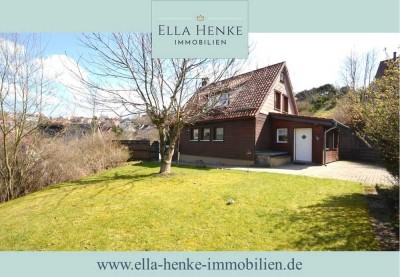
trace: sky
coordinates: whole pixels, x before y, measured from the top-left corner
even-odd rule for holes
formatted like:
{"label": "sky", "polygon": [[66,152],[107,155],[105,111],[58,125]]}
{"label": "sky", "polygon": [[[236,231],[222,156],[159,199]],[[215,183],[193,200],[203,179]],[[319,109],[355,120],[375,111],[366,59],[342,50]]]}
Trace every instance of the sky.
{"label": "sky", "polygon": [[333,33],[325,34],[298,33],[294,34],[250,34],[249,41],[255,45],[254,49],[251,53],[250,57],[252,63],[261,67],[284,61],[286,61],[294,92],[299,92],[303,90],[323,85],[328,83],[336,85],[340,85],[340,72],[343,61],[348,54],[352,51],[361,54],[373,49],[377,51],[379,61],[386,59],[385,48],[389,57],[393,57],[393,52],[399,53],[400,37],[396,34],[375,34],[371,33],[361,34],[339,34]]}
{"label": "sky", "polygon": [[[298,33],[293,34],[287,33],[251,33],[248,38],[252,49],[249,56],[249,61],[245,71],[249,71],[279,62],[286,61],[294,92],[297,92],[326,84],[340,85],[340,70],[344,59],[350,52],[354,51],[361,54],[372,49],[377,51],[379,61],[386,59],[387,55],[391,57],[395,51],[399,52],[400,40],[397,34],[379,34],[367,33],[363,34],[309,33],[304,34]],[[58,82],[64,84],[72,86],[77,84],[64,65],[76,62],[80,56],[88,52],[81,44],[78,38],[80,34],[70,33],[38,33],[42,43],[45,47],[45,62],[47,74],[57,74]],[[59,90],[54,97],[53,101],[60,104],[57,110],[53,112],[55,116],[62,115],[62,116],[81,115],[90,116],[83,109],[70,105],[73,101],[73,93],[66,86],[60,86]]]}

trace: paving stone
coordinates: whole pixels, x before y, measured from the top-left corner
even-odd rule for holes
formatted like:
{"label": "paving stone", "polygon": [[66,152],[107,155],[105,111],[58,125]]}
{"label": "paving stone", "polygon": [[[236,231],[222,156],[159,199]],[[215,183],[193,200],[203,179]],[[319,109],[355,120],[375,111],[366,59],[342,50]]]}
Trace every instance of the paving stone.
{"label": "paving stone", "polygon": [[312,177],[327,178],[360,182],[370,184],[391,184],[395,181],[390,174],[383,167],[376,165],[357,162],[345,161],[338,161],[324,165],[308,165],[288,164],[275,168],[262,168],[240,167],[232,167],[232,169],[261,172],[270,172],[288,174],[308,176]]}

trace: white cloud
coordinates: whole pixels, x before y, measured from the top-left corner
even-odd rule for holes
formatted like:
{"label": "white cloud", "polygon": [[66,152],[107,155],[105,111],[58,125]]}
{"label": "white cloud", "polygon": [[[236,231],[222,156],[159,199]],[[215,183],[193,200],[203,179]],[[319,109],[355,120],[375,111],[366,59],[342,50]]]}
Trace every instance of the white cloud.
{"label": "white cloud", "polygon": [[[44,75],[49,78],[53,78],[56,83],[56,89],[57,91],[54,98],[49,99],[48,103],[52,103],[58,106],[52,115],[60,115],[68,117],[74,115],[85,116],[89,117],[93,116],[93,101],[97,101],[101,102],[101,99],[106,99],[108,95],[107,92],[93,89],[89,92],[88,88],[78,79],[77,75],[81,76],[84,80],[88,80],[89,73],[82,67],[72,58],[63,54],[58,55],[51,55],[43,60],[44,71]],[[98,103],[95,112],[96,116],[104,115],[115,116],[115,113],[111,112],[111,110],[115,110],[119,114],[127,113],[121,104],[109,104],[109,109]],[[112,84],[114,89],[124,89],[116,84]]]}
{"label": "white cloud", "polygon": [[53,55],[48,57],[43,60],[44,72],[44,76],[54,79],[61,84],[69,88],[85,89],[80,81],[76,78],[75,74],[82,74],[83,78],[87,78],[87,72],[82,68],[77,65],[75,60],[65,55]]}
{"label": "white cloud", "polygon": [[58,115],[69,116],[77,113],[80,115],[84,115],[89,116],[89,112],[81,108],[81,106],[85,105],[85,93],[87,92],[87,88],[82,83],[77,76],[81,74],[83,78],[87,78],[87,74],[86,70],[79,66],[74,59],[63,54],[58,54],[56,55],[52,55],[43,59],[44,76],[54,80],[55,84],[55,92],[54,97],[48,100],[48,103],[58,106],[54,113]]}

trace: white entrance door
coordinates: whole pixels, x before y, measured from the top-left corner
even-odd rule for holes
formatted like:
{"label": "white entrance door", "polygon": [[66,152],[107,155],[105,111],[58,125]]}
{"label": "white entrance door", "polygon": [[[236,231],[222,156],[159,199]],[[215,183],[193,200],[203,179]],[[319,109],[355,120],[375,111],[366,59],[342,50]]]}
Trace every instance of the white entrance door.
{"label": "white entrance door", "polygon": [[295,128],[294,131],[295,142],[294,145],[294,152],[295,154],[294,161],[307,162],[311,163],[312,161],[312,128]]}

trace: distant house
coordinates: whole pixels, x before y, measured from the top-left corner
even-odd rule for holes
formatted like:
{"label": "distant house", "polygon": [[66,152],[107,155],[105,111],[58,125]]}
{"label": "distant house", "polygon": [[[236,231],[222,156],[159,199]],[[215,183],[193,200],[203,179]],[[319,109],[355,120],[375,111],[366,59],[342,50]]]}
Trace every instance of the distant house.
{"label": "distant house", "polygon": [[[383,77],[385,73],[385,70],[388,68],[387,63],[390,59],[388,60],[384,60],[380,62],[376,73],[375,78],[376,79]],[[393,52],[393,59],[391,60],[396,61],[397,59],[397,53],[395,52]]]}
{"label": "distant house", "polygon": [[[340,131],[348,128],[344,125],[333,119],[303,116],[299,116],[286,63],[282,62],[233,77],[225,80],[210,84],[204,82],[195,97],[214,97],[218,95],[216,107],[203,117],[195,124],[182,129],[179,147],[181,161],[194,162],[200,161],[210,164],[233,165],[251,165],[274,166],[287,162],[323,164],[339,160]],[[193,99],[188,103],[194,103]]]}
{"label": "distant house", "polygon": [[109,133],[113,132],[114,128],[119,127],[120,127],[121,121],[121,119],[120,118],[116,118],[100,117],[98,124],[99,130],[100,132],[105,133]]}

